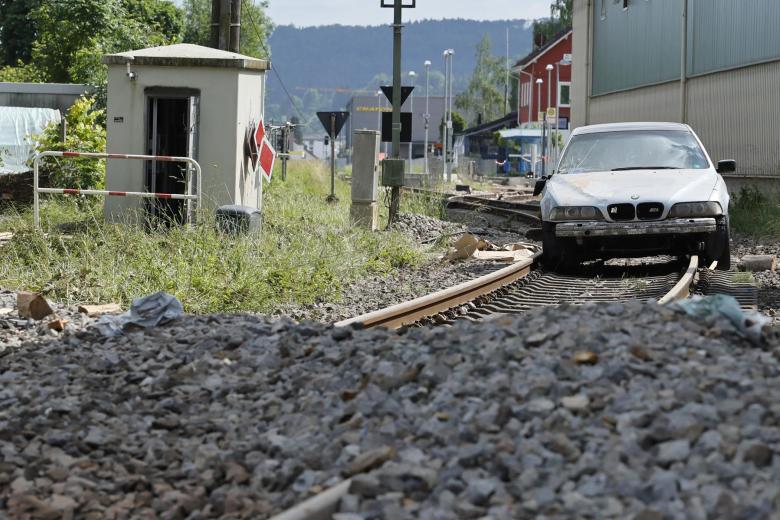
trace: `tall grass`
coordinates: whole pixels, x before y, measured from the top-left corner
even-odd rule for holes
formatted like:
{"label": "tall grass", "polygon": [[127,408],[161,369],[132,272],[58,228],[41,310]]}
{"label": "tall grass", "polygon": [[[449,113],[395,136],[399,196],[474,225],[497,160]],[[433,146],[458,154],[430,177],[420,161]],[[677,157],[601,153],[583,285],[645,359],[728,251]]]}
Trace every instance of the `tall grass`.
{"label": "tall grass", "polygon": [[[52,298],[67,304],[117,302],[126,305],[134,298],[160,290],[174,294],[183,302],[187,311],[195,313],[243,311],[271,312],[281,305],[338,299],[346,285],[364,275],[388,273],[396,268],[423,263],[431,252],[420,249],[402,235],[395,233],[374,233],[352,226],[349,221],[349,185],[337,181],[338,204],[327,204],[324,199],[329,191],[329,179],[324,168],[314,162],[291,162],[286,183],[277,176],[265,194],[263,231],[259,236],[229,236],[217,232],[213,215],[205,215],[193,228],[179,227],[150,231],[138,225],[103,223],[101,203],[76,203],[71,200],[51,199],[43,203],[42,220],[45,234],[33,230],[31,210],[12,212],[0,220],[0,231],[14,231],[14,238],[0,249],[0,288],[42,291]],[[65,230],[58,226],[66,222],[82,222]]]}
{"label": "tall grass", "polygon": [[731,229],[743,234],[759,238],[780,239],[780,200],[776,197],[768,197],[755,188],[742,190],[735,198],[729,212]]}

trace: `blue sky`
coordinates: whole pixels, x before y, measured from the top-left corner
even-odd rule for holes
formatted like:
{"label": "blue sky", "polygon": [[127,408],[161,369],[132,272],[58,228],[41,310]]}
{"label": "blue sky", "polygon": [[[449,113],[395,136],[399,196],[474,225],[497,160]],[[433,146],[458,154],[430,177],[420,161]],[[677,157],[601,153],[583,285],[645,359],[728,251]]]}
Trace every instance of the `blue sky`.
{"label": "blue sky", "polygon": [[[324,25],[328,24],[361,25],[376,25],[391,23],[392,10],[380,8],[380,0],[270,0],[269,14],[277,25],[292,24],[298,26]],[[404,20],[459,18],[482,20],[527,19],[549,16],[551,0],[417,0],[417,8],[405,10]]]}

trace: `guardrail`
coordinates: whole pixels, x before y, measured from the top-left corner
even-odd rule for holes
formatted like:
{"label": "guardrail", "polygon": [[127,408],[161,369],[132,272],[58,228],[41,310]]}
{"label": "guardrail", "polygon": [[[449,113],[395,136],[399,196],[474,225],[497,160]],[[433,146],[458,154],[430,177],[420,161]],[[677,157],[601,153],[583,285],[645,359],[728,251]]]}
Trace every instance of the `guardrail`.
{"label": "guardrail", "polygon": [[[34,224],[36,228],[40,228],[40,194],[89,195],[106,196],[187,200],[187,222],[192,223],[193,209],[190,202],[195,200],[196,208],[201,208],[202,187],[202,171],[198,161],[188,157],[161,156],[105,153],[58,151],[44,151],[35,155],[33,160],[34,186]],[[192,188],[191,169],[187,168],[186,179],[186,194],[99,190],[64,188],[39,188],[39,168],[41,160],[47,157],[86,158],[97,159],[115,159],[150,160],[164,162],[179,162],[186,163],[193,167],[196,173],[196,193],[192,195]]]}

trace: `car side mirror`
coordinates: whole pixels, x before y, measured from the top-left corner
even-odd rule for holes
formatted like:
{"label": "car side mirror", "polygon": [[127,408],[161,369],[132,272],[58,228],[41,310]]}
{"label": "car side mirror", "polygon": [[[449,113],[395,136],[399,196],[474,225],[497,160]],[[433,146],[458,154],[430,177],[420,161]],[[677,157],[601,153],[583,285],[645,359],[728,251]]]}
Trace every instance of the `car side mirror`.
{"label": "car side mirror", "polygon": [[547,182],[545,178],[536,181],[533,193],[533,196],[538,196],[543,190]]}
{"label": "car side mirror", "polygon": [[736,172],[736,160],[722,160],[717,163],[717,170],[716,168],[717,173],[731,173]]}

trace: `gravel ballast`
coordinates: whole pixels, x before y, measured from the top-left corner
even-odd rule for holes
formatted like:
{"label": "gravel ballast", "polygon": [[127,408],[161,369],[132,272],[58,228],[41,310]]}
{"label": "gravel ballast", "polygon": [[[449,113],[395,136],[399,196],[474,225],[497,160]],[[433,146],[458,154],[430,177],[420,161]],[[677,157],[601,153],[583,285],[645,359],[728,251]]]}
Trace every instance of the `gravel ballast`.
{"label": "gravel ballast", "polygon": [[[487,274],[495,270],[506,267],[505,263],[472,259],[450,262],[434,259],[418,267],[405,267],[385,276],[367,276],[348,286],[339,301],[326,301],[303,305],[281,305],[276,314],[290,317],[296,320],[309,320],[331,323],[357,316],[442,290]],[[403,233],[424,247],[430,246],[439,240],[441,244],[451,244],[466,232],[500,246],[511,243],[522,242],[542,245],[524,238],[524,230],[503,230],[473,222],[468,224],[459,224],[421,215],[401,214],[392,228]]]}
{"label": "gravel ballast", "polygon": [[550,308],[478,324],[463,322],[451,328],[425,328],[402,331],[337,329],[250,316],[187,316],[168,325],[107,340],[94,332],[66,332],[61,340],[25,344],[3,357],[0,387],[0,512],[13,518],[266,518],[352,475],[355,483],[343,504],[340,519],[409,518],[592,518],[770,518],[780,505],[780,375],[775,332],[759,347],[741,338],[725,318],[702,323],[665,307],[639,303]]}

